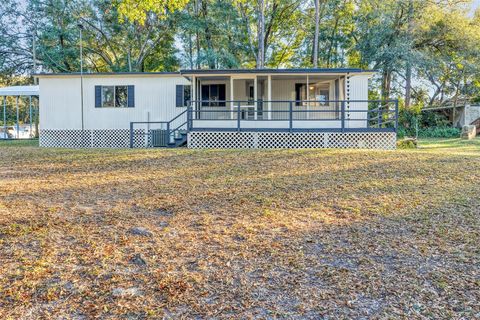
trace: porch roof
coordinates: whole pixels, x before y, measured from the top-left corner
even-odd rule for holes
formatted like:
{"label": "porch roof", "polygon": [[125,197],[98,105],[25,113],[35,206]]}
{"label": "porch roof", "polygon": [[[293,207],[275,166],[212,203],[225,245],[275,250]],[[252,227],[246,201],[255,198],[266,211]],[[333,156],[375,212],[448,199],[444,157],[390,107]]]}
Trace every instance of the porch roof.
{"label": "porch roof", "polygon": [[245,74],[337,74],[360,73],[365,73],[372,74],[376,71],[368,70],[364,70],[357,68],[293,68],[291,69],[209,69],[187,70],[181,70],[180,73],[185,76],[192,75],[214,75]]}

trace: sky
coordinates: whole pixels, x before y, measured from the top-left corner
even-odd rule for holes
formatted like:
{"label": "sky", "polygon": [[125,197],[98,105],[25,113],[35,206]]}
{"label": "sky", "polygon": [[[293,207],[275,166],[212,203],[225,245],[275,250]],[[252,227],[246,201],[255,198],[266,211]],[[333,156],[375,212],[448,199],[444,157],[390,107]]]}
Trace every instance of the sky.
{"label": "sky", "polygon": [[472,3],[472,7],[471,11],[472,13],[476,10],[475,9],[480,7],[480,0],[474,0]]}

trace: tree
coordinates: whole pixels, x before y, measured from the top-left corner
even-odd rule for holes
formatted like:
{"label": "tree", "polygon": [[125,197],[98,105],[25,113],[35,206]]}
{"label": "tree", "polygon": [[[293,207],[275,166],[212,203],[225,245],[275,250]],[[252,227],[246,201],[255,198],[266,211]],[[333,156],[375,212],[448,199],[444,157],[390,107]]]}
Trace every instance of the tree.
{"label": "tree", "polygon": [[119,0],[118,6],[118,10],[122,19],[126,18],[127,19],[134,22],[138,22],[142,25],[146,23],[150,15],[154,15],[160,19],[165,19],[168,15],[168,14],[182,9],[185,7],[189,0]]}

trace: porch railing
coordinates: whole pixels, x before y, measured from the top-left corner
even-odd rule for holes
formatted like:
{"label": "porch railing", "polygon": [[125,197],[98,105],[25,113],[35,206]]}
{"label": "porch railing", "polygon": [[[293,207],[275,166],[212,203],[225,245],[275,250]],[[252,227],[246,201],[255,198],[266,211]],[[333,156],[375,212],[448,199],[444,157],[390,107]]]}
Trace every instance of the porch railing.
{"label": "porch railing", "polygon": [[188,132],[188,110],[184,110],[184,111],[175,116],[170,121],[150,121],[130,122],[130,147],[133,148],[137,144],[148,147],[166,147],[175,143],[175,140]]}
{"label": "porch railing", "polygon": [[339,131],[343,132],[350,131],[391,131],[396,132],[398,125],[398,100],[349,100],[315,101],[298,100],[292,101],[249,101],[214,100],[202,101],[192,101],[187,109],[188,119],[188,130],[203,130],[252,131],[263,130],[286,131]]}

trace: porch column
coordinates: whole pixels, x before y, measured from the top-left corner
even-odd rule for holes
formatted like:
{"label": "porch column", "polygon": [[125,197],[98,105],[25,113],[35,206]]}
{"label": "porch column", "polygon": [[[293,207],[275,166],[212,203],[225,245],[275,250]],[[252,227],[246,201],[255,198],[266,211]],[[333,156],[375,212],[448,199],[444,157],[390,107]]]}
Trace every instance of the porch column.
{"label": "porch column", "polygon": [[230,76],[230,100],[231,116],[231,120],[235,119],[234,118],[234,101],[233,103],[234,97],[234,80],[232,76]]}
{"label": "porch column", "polygon": [[307,119],[310,119],[310,99],[309,90],[310,92],[309,83],[309,76],[307,73],[306,87],[307,93],[306,98],[307,96]]}
{"label": "porch column", "polygon": [[255,75],[254,82],[254,120],[257,120],[257,114],[258,98],[257,81],[257,75]]}
{"label": "porch column", "polygon": [[195,76],[192,76],[191,82],[192,94],[192,99],[190,99],[194,102],[192,102],[190,108],[192,112],[191,115],[190,114],[192,121],[194,118],[196,107],[197,95],[196,80]]}
{"label": "porch column", "polygon": [[268,85],[267,92],[268,90],[267,96],[268,94],[267,98],[269,102],[268,103],[268,120],[271,120],[272,116],[271,118],[272,102],[272,96],[271,75],[268,75]]}

